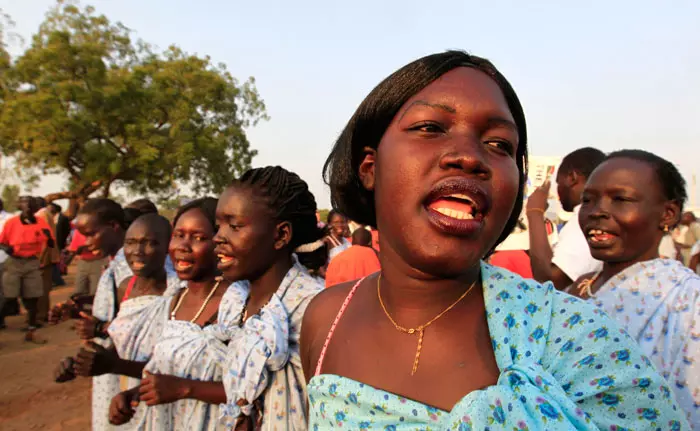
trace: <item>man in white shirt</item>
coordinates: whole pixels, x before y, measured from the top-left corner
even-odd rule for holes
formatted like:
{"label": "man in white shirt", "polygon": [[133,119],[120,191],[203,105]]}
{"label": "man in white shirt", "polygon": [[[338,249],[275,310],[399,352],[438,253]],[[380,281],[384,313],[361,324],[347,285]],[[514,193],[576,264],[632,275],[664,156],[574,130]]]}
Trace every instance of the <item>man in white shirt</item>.
{"label": "man in white shirt", "polygon": [[556,177],[558,195],[562,207],[565,211],[573,212],[573,216],[560,231],[558,241],[553,250],[548,240],[545,224],[545,213],[548,206],[547,199],[549,194],[550,184],[549,179],[528,198],[526,210],[529,226],[531,264],[534,278],[539,282],[552,281],[556,289],[564,289],[583,275],[600,270],[601,263],[592,258],[587,242],[579,224],[578,217],[582,192],[589,176],[604,159],[606,155],[599,150],[588,147],[573,151],[563,159]]}

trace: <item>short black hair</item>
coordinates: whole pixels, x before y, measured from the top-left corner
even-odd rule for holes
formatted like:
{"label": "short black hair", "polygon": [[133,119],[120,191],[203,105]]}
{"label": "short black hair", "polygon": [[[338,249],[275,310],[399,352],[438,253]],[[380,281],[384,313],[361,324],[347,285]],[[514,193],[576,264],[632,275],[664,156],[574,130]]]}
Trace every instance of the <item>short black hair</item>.
{"label": "short black hair", "polygon": [[617,158],[625,158],[647,163],[653,167],[665,198],[669,201],[674,201],[679,205],[681,214],[687,199],[686,182],[682,175],[674,164],[661,157],[647,151],[636,149],[629,149],[612,152],[603,160],[606,161]]}
{"label": "short black hair", "polygon": [[376,227],[376,211],[373,192],[366,190],[360,180],[358,170],[363,158],[365,146],[376,150],[384,133],[400,109],[409,99],[446,73],[461,66],[476,69],[486,74],[494,80],[501,90],[518,129],[519,140],[515,158],[519,173],[519,186],[514,208],[497,244],[503,241],[513,229],[522,211],[528,162],[526,122],[522,106],[512,86],[489,60],[460,51],[448,51],[443,53],[429,55],[412,62],[393,73],[372,90],[360,105],[338,138],[323,168],[325,182],[330,186],[332,205],[354,221],[361,224]]}
{"label": "short black hair", "polygon": [[125,208],[135,209],[141,212],[142,215],[153,213],[158,213],[158,210],[155,204],[150,200],[146,198],[142,198],[131,202],[131,203],[127,204]]}
{"label": "short black hair", "polygon": [[179,208],[173,220],[173,227],[175,226],[182,215],[193,209],[199,209],[204,215],[210,223],[214,233],[218,231],[218,226],[216,222],[216,209],[218,202],[217,198],[209,197],[202,197],[189,202]]}
{"label": "short black hair", "polygon": [[79,210],[78,214],[85,214],[95,216],[101,224],[105,224],[116,223],[123,228],[126,229],[125,216],[124,211],[119,203],[107,198],[94,198],[86,201]]}
{"label": "short black hair", "polygon": [[53,202],[52,201],[49,205],[53,207],[58,213],[62,212],[62,207],[60,205]]}
{"label": "short black hair", "polygon": [[591,173],[604,161],[606,157],[605,153],[595,148],[589,147],[585,147],[573,151],[563,158],[558,170],[558,174],[568,174],[574,172],[576,172],[584,176],[586,179],[590,177]]}
{"label": "short black hair", "polygon": [[138,222],[147,224],[148,226],[152,226],[166,236],[166,245],[169,240],[172,234],[172,227],[170,221],[166,218],[156,213],[149,213],[141,216],[134,220],[132,225]]}
{"label": "short black hair", "polygon": [[293,250],[301,245],[314,242],[323,237],[322,232],[317,225],[316,212],[317,208],[315,199],[308,187],[307,183],[296,174],[288,171],[280,166],[268,167],[252,169],[246,172],[238,179],[233,181],[230,187],[239,188],[239,187],[252,189],[265,201],[277,220],[281,222],[286,221],[291,223],[293,233],[290,245]]}
{"label": "short black hair", "polygon": [[352,233],[352,245],[370,246],[371,248],[372,242],[372,235],[365,227],[361,227],[357,229]]}

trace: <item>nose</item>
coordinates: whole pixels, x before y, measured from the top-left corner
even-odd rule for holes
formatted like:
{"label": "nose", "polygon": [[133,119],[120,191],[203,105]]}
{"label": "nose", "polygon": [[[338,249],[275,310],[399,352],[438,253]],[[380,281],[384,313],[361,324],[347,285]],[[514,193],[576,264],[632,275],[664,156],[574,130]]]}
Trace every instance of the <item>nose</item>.
{"label": "nose", "polygon": [[444,170],[448,170],[455,169],[485,179],[489,179],[491,175],[491,170],[486,161],[486,150],[478,138],[472,133],[464,133],[453,138],[453,146],[441,156],[439,163],[439,167]]}

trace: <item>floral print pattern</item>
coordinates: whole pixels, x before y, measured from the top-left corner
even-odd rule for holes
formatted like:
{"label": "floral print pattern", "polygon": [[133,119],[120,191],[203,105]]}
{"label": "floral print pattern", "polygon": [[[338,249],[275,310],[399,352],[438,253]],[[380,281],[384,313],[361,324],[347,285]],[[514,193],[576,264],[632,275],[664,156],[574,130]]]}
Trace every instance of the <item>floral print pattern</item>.
{"label": "floral print pattern", "polygon": [[310,429],[315,431],[339,428],[377,430],[480,430],[568,430],[687,429],[684,417],[678,408],[665,381],[658,375],[631,338],[600,310],[557,290],[550,284],[541,285],[531,280],[526,281],[507,271],[482,264],[483,292],[494,353],[501,373],[496,385],[467,394],[450,412],[439,410],[341,376],[322,374],[313,378],[308,387],[310,406]]}
{"label": "floral print pattern", "polygon": [[[644,354],[648,356],[668,383],[682,409],[686,412],[688,421],[695,430],[700,430],[700,277],[677,261],[665,259],[655,259],[650,261],[638,263],[624,270],[606,282],[599,290],[591,301],[618,321],[638,343]],[[630,364],[630,352],[617,350],[610,357],[617,363]],[[639,415],[646,418],[653,416],[654,412],[645,410]]]}

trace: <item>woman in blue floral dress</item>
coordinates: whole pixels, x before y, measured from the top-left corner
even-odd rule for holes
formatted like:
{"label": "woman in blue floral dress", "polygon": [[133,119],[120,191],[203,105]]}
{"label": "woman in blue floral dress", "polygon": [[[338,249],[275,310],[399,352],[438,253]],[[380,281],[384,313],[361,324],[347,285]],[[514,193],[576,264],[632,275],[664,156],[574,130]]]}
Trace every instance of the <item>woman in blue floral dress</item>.
{"label": "woman in blue floral dress", "polygon": [[599,309],[554,289],[481,262],[512,230],[522,209],[527,163],[527,137],[523,109],[508,81],[485,59],[454,51],[423,57],[399,70],[378,85],[364,100],[340,136],[326,164],[326,176],[336,208],[356,222],[379,228],[382,273],[357,282],[326,289],[309,304],[302,328],[302,363],[309,383],[310,429],[453,430],[563,430],[688,429],[669,387],[628,335]]}

